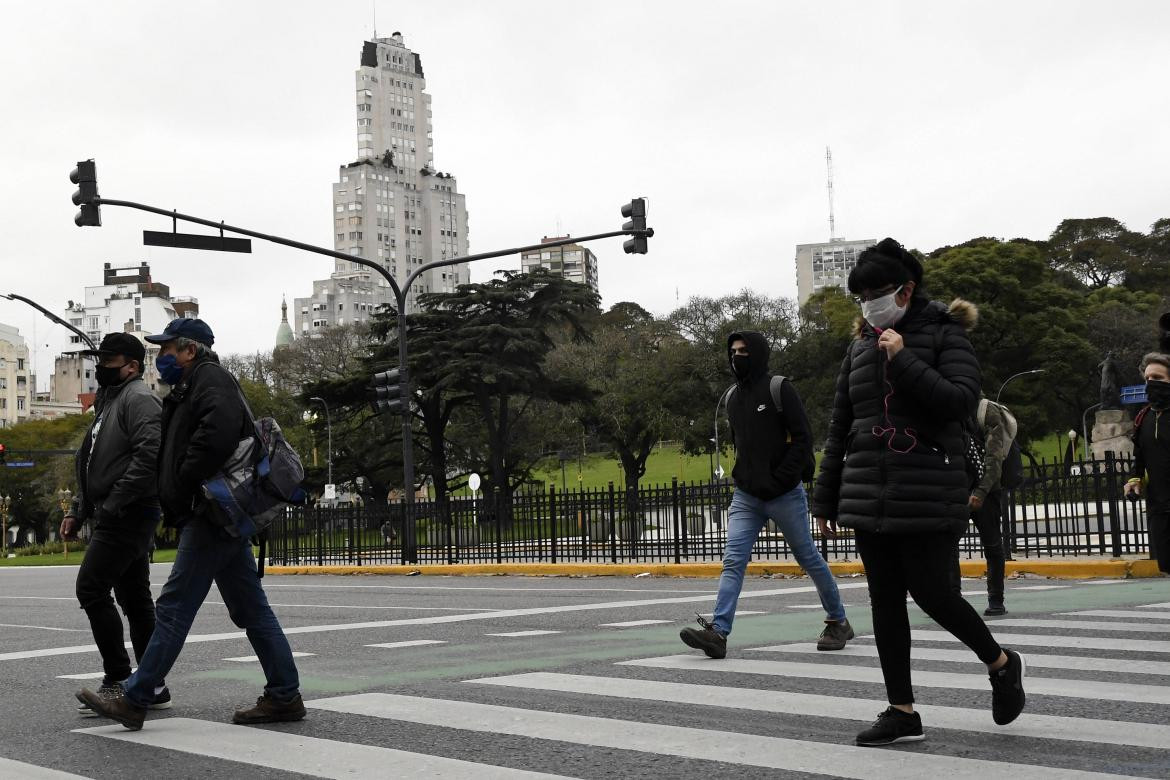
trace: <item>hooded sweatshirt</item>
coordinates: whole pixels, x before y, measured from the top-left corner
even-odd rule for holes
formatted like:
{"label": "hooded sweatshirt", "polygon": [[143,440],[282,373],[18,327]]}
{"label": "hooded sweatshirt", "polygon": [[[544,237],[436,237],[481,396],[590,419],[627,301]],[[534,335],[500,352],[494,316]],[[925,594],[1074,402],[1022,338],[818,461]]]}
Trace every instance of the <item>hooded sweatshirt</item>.
{"label": "hooded sweatshirt", "polygon": [[736,452],[736,461],[732,474],[736,487],[754,497],[766,501],[788,493],[800,484],[812,462],[812,443],[810,429],[802,402],[792,383],[786,380],[781,385],[782,410],[777,413],[770,389],[771,377],[769,370],[770,347],[761,332],[744,331],[730,334],[727,341],[729,366],[731,362],[731,343],[741,339],[747,343],[750,365],[749,377],[737,381],[735,392],[728,398],[727,411]]}

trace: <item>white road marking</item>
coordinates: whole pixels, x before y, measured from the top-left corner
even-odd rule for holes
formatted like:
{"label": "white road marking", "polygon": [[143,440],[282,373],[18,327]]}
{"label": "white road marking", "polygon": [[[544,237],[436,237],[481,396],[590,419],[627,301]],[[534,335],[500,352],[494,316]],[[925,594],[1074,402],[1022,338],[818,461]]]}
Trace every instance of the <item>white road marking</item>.
{"label": "white road marking", "polygon": [[[690,655],[676,655],[619,662],[619,665],[716,673],[752,674],[884,684],[881,669],[876,666],[859,666],[835,664],[811,664],[782,661],[766,661],[739,659],[714,660]],[[1170,704],[1170,687],[1069,679],[1026,677],[1025,689],[1028,696],[1045,695],[1133,703]],[[983,691],[991,694],[987,673],[966,674],[915,670],[912,676],[914,687],[945,688]]]}
{"label": "white road marking", "polygon": [[281,588],[313,590],[348,589],[410,590],[460,590],[541,593],[545,594],[562,592],[569,597],[582,592],[675,593],[704,594],[714,597],[717,591],[711,590],[629,588],[560,588],[543,590],[538,586],[526,587],[459,586],[449,585],[307,585],[288,583],[264,583],[265,590]]}
{"label": "white road marking", "polygon": [[994,632],[996,626],[1025,627],[1034,627],[1040,629],[1056,628],[1080,630],[1149,633],[1170,633],[1170,624],[1077,620],[1048,619],[1032,618],[1014,618],[1008,619],[996,618],[986,621],[988,625]]}
{"label": "white road marking", "polygon": [[676,621],[668,620],[646,619],[648,620],[639,620],[611,623],[607,623],[599,624],[600,627],[607,627],[622,628],[643,626],[661,624],[668,624]]}
{"label": "white road marking", "polygon": [[1160,603],[1144,605],[1137,605],[1137,608],[1142,609],[1170,609],[1170,602],[1164,602]]}
{"label": "white road marking", "polygon": [[79,629],[55,627],[33,625],[13,624],[0,624],[0,627],[9,628],[18,628],[33,629],[62,632],[67,632],[90,633],[89,629]]}
{"label": "white road marking", "polygon": [[387,777],[389,772],[398,777],[422,776],[477,780],[481,778],[549,778],[558,776],[369,745],[315,738],[296,733],[238,726],[185,718],[151,720],[142,731],[128,731],[117,725],[75,730],[76,733],[172,750],[309,776],[341,780],[351,780],[356,777]]}
{"label": "white road marking", "polygon": [[1115,579],[1102,579],[1100,580],[1091,580],[1077,583],[1083,585],[1102,585],[1125,584],[1131,584],[1137,580]]}
{"label": "white road marking", "polygon": [[23,780],[89,780],[88,777],[60,771],[48,768],[4,758],[0,758],[0,777],[7,778],[19,778]]}
{"label": "white road marking", "polygon": [[25,596],[1,595],[0,600],[31,600],[76,601],[76,597],[62,597],[40,596]]}
{"label": "white road marking", "polygon": [[[1050,635],[1009,634],[994,632],[997,642],[1013,647],[1017,645],[1030,646],[1140,652],[1170,653],[1170,641],[1133,639],[1113,637],[1093,637]],[[946,631],[911,630],[912,641],[958,642],[959,640]]]}
{"label": "white road marking", "polygon": [[485,636],[503,637],[512,638],[538,636],[562,633],[561,631],[551,630],[523,630],[512,632],[490,633],[485,634]]}
{"label": "white road marking", "polygon": [[[465,613],[470,612],[497,612],[499,608],[416,607],[412,606],[378,605],[374,606],[368,605],[301,604],[274,603],[270,602],[271,607],[292,608],[323,609],[368,610],[432,611],[441,611]],[[223,602],[208,601],[204,604],[214,604],[224,606]]]}
{"label": "white road marking", "polygon": [[748,610],[737,610],[736,617],[750,616],[770,614],[766,611]]}
{"label": "white road marking", "polygon": [[448,642],[441,640],[409,640],[405,641],[364,645],[367,647],[391,649],[433,645],[444,644]]}
{"label": "white road marking", "polygon": [[[1029,653],[1025,654],[1028,668],[1047,668],[1170,676],[1170,662],[1112,658],[1105,658],[1097,656],[1070,656]],[[983,669],[983,665],[969,649],[956,650],[928,647],[912,647],[910,657],[914,660],[965,663]],[[773,652],[817,655],[816,645],[812,643],[792,643],[764,647],[744,648],[753,652]],[[877,658],[877,649],[875,645],[853,643],[831,654],[836,656]],[[822,657],[826,654],[821,652],[818,657]]]}
{"label": "white road marking", "polygon": [[[257,663],[260,659],[254,655],[249,656],[232,657],[221,659],[224,661],[244,663]],[[297,652],[294,651],[290,654],[294,657],[306,657],[315,656],[315,653]]]}
{"label": "white road marking", "polygon": [[1161,611],[1136,609],[1132,610],[1086,610],[1071,612],[1061,612],[1055,614],[1074,616],[1101,617],[1128,618],[1136,618],[1160,620],[1170,620],[1170,611]]}
{"label": "white road marking", "polygon": [[[599,602],[448,615],[439,615],[378,621],[286,627],[283,633],[290,635],[387,628],[399,626],[432,625],[472,621],[509,619],[528,616],[601,610],[613,610],[673,604],[688,604],[710,601],[711,593],[696,596]],[[0,661],[96,652],[96,645],[85,645],[13,652],[0,654]],[[817,592],[814,585],[743,592],[739,598],[749,598],[790,595]],[[245,639],[243,631],[210,634],[188,635],[186,642],[191,643]],[[868,586],[865,582],[839,584],[838,589],[864,588]]]}
{"label": "white road marking", "polygon": [[1033,585],[1029,586],[1009,586],[1008,591],[1019,590],[1025,591],[1030,590],[1042,591],[1043,590],[1066,589],[1072,587],[1068,585]]}
{"label": "white road marking", "polygon": [[91,672],[89,673],[70,674],[58,675],[56,679],[81,680],[104,679],[104,672]]}
{"label": "white road marking", "polygon": [[[837,697],[762,689],[701,685],[686,683],[537,672],[466,681],[473,683],[533,690],[553,691],[621,698],[730,708],[764,712],[846,719],[869,722],[889,704],[884,700]],[[996,728],[996,734],[1170,750],[1170,725],[1030,714],[1025,712],[1009,726]],[[926,726],[984,733],[989,731],[987,709],[979,709],[915,704],[915,710],[921,713]]]}
{"label": "white road marking", "polygon": [[969,759],[919,752],[878,750],[833,744],[830,751],[824,743],[737,733],[448,700],[386,694],[361,694],[307,702],[305,706],[351,714],[493,734],[504,734],[590,746],[706,760],[716,757],[723,762],[794,772],[822,774],[829,770],[834,776],[869,780],[875,777],[921,778],[943,776],[951,780],[984,780],[988,777],[1020,776],[1035,780],[1117,780],[1118,776],[1025,764]]}

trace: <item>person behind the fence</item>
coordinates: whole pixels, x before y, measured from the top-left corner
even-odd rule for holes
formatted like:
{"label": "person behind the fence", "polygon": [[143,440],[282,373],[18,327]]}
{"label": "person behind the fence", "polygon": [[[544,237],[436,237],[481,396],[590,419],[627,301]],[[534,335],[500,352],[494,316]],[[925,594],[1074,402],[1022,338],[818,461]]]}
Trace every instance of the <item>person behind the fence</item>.
{"label": "person behind the fence", "polygon": [[1015,420],[1004,408],[982,396],[979,402],[975,428],[984,439],[985,465],[983,476],[972,490],[968,501],[972,517],[980,536],[987,567],[986,584],[989,603],[983,615],[996,616],[1007,614],[1004,599],[1004,586],[1006,558],[1001,523],[1003,489],[1000,483],[1004,462],[1017,431]]}
{"label": "person behind the fence", "polygon": [[817,645],[819,650],[841,650],[854,635],[832,573],[812,540],[803,480],[812,478],[812,439],[803,404],[792,382],[769,373],[770,348],[763,334],[748,331],[731,333],[728,339],[728,360],[737,383],[727,393],[727,413],[737,454],[732,476],[736,486],[729,511],[727,540],[712,622],[698,616],[699,628],[686,627],[679,633],[683,642],[713,658],[723,658],[752,548],[769,518],[777,524],[797,561],[814,582],[827,617]]}
{"label": "person behind the fence", "polygon": [[1146,504],[1146,518],[1151,555],[1156,561],[1161,572],[1170,574],[1170,417],[1164,414],[1170,407],[1170,355],[1163,353],[1148,353],[1142,360],[1140,369],[1146,382],[1147,405],[1140,410],[1135,418],[1134,445],[1134,457],[1131,478],[1125,483],[1124,492],[1129,497],[1144,497]]}
{"label": "person behind the fence", "polygon": [[201,319],[174,319],[161,334],[145,338],[161,347],[156,363],[161,381],[173,388],[164,399],[159,467],[159,494],[166,524],[182,528],[177,553],[169,576],[156,603],[156,627],[138,667],[125,683],[122,697],[107,700],[84,688],[76,697],[97,712],[133,730],[141,728],[154,691],[176,661],[198,611],[215,582],[232,621],[243,630],[256,653],[267,682],[256,706],[236,711],[231,721],[242,724],[300,720],[305,717],[297,669],[286,637],[261,587],[250,539],[230,536],[214,519],[216,515],[202,493],[202,484],[220,471],[243,437],[255,434],[237,384],[210,349],[215,336]]}
{"label": "person behind the fence", "polygon": [[968,526],[969,481],[964,462],[963,421],[974,413],[980,392],[980,369],[966,332],[978,315],[973,305],[959,299],[949,306],[928,300],[922,288],[923,267],[916,257],[889,237],[863,252],[848,278],[849,291],[860,298],[862,317],[839,372],[827,439],[811,506],[823,533],[834,536],[838,525],[852,528],[867,577],[875,639],[890,707],[855,738],[858,745],[873,746],[924,739],[921,720],[913,708],[907,591],[926,614],[970,648],[990,669],[993,720],[1000,725],[1013,721],[1024,708],[1024,662],[1018,653],[1000,647],[977,612],[951,584],[958,539]]}
{"label": "person behind the fence", "polygon": [[[81,522],[91,522],[90,538],[76,578],[76,595],[86,613],[103,666],[104,676],[96,694],[108,698],[122,695],[122,684],[132,673],[122,624],[111,590],[126,616],[135,659],[141,659],[155,627],[155,611],[150,586],[149,555],[160,516],[157,488],[157,464],[160,436],[161,400],[142,380],[146,349],[138,338],[125,332],[107,333],[96,350],[84,350],[80,353],[98,358],[95,374],[99,387],[96,398],[94,419],[83,437],[75,457],[77,492],[59,527],[62,539],[75,539]],[[172,696],[161,681],[149,706],[153,709],[170,708]],[[97,714],[86,704],[78,704],[82,717]]]}

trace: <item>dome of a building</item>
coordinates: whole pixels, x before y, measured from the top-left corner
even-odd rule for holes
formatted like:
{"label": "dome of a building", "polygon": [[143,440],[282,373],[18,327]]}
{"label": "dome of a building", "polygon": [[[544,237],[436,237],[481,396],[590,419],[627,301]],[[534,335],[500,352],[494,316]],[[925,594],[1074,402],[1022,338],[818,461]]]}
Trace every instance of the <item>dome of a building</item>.
{"label": "dome of a building", "polygon": [[281,308],[282,314],[281,321],[277,330],[275,342],[275,348],[290,346],[294,341],[294,334],[287,318],[287,302],[282,298],[282,303]]}

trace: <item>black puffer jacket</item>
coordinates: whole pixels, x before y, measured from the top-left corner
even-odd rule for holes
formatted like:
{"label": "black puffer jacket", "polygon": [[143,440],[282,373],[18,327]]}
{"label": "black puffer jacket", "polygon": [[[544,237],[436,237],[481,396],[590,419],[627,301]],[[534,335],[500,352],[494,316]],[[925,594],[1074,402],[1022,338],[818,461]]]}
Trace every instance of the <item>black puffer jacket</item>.
{"label": "black puffer jacket", "polygon": [[913,298],[908,312],[894,328],[903,338],[904,347],[890,362],[876,346],[877,333],[865,323],[847,351],[838,379],[831,422],[812,502],[812,514],[858,530],[895,534],[963,531],[968,525],[969,485],[964,463],[963,421],[974,414],[980,394],[980,369],[965,330],[974,326],[978,314],[973,304],[957,299],[949,306]]}
{"label": "black puffer jacket", "polygon": [[251,434],[252,428],[234,379],[213,354],[191,363],[180,383],[174,386],[163,402],[162,425],[162,441],[159,454],[159,496],[166,526],[181,526],[193,517],[204,515],[205,503],[201,490],[202,483],[217,473],[235,450],[241,438]]}

